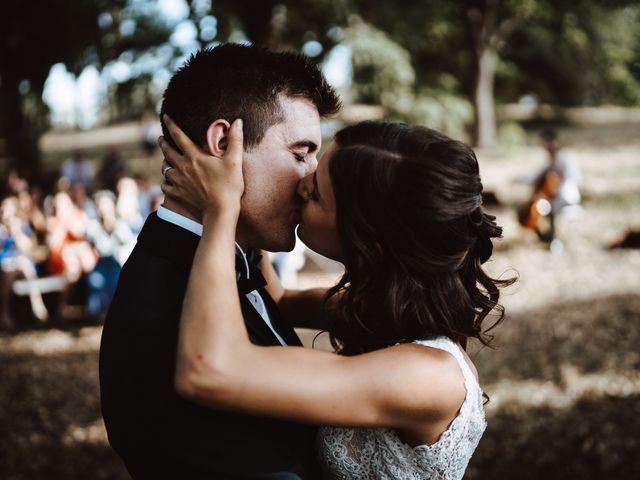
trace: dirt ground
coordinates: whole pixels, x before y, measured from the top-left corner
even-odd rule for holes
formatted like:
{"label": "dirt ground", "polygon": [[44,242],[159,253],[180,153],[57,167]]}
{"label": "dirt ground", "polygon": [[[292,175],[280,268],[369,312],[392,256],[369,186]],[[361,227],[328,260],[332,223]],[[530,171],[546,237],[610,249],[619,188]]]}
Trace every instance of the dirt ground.
{"label": "dirt ground", "polygon": [[[554,255],[517,225],[514,207],[526,198],[529,189],[517,180],[531,174],[544,163],[544,155],[531,135],[529,146],[478,152],[485,188],[494,191],[504,205],[493,210],[505,228],[504,239],[498,243],[488,268],[494,276],[519,276],[519,281],[504,292],[502,300],[508,316],[495,331],[494,350],[472,346],[470,352],[479,370],[482,386],[491,399],[486,408],[489,426],[464,477],[470,479],[640,479],[640,255],[640,250],[606,250],[605,245],[627,228],[640,227],[640,124],[601,124],[591,127],[565,127],[561,132],[584,175],[584,210],[577,218],[560,218],[558,230],[565,249]],[[119,459],[109,450],[99,410],[97,374],[97,352],[101,330],[100,325],[77,325],[64,329],[28,329],[14,335],[0,334],[0,478],[8,480],[27,479],[128,479]],[[341,272],[336,265],[311,255],[299,278],[301,286],[329,285]],[[325,333],[315,341],[319,349],[327,346]],[[316,332],[301,332],[307,344]]]}

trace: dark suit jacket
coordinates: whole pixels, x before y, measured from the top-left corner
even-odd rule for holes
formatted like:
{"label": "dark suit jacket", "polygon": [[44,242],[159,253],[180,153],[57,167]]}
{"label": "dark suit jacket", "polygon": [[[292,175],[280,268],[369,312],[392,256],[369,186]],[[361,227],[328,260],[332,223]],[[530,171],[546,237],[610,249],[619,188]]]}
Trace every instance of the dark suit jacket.
{"label": "dark suit jacket", "polygon": [[[295,423],[210,409],[196,405],[179,396],[174,389],[175,356],[181,307],[193,258],[199,239],[197,235],[161,219],[154,213],[148,217],[137,244],[121,273],[117,290],[105,321],[100,352],[100,379],[102,411],[110,443],[135,479],[158,478],[197,479],[294,478],[314,478],[313,443],[316,429]],[[242,310],[251,341],[259,345],[279,345],[278,341],[248,300],[241,295]],[[300,341],[291,327],[281,317],[274,302],[264,290],[260,290],[275,328],[289,345],[300,345]]]}

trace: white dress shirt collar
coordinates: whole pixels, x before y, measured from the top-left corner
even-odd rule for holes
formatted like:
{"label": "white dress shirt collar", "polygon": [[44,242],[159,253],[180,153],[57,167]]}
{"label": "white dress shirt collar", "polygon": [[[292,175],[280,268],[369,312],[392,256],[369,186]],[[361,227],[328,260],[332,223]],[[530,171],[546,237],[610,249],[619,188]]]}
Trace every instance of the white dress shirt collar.
{"label": "white dress shirt collar", "polygon": [[183,215],[177,213],[163,206],[160,206],[157,211],[157,216],[161,219],[181,227],[201,237],[203,230],[203,225]]}
{"label": "white dress shirt collar", "polygon": [[[160,206],[157,211],[158,218],[178,226],[191,232],[201,237],[203,230],[203,225],[185,216],[175,212],[163,206]],[[245,275],[247,279],[249,275],[249,267],[245,252],[244,252],[240,246],[236,242],[236,252],[242,257],[245,267]]]}
{"label": "white dress shirt collar", "polygon": [[[203,226],[199,223],[182,215],[163,207],[161,205],[157,211],[158,218],[183,228],[201,237],[202,236]],[[277,331],[273,325],[263,299],[257,290],[255,290],[246,294],[246,297],[250,302],[275,336],[281,345],[286,346],[287,344]],[[245,278],[249,278],[249,267],[246,255],[240,246],[236,242],[236,252],[242,257],[245,267]],[[239,280],[241,273],[237,271],[236,275]]]}

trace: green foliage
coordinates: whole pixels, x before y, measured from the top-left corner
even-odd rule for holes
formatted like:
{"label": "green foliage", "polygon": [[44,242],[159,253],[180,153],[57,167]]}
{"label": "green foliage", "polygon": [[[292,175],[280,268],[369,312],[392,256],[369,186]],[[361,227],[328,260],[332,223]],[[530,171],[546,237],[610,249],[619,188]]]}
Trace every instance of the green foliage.
{"label": "green foliage", "polygon": [[[433,88],[439,75],[445,73],[457,78],[457,88],[452,92],[470,97],[475,81],[474,50],[485,44],[495,49],[500,59],[496,79],[496,96],[499,101],[515,101],[523,94],[534,93],[544,101],[566,105],[600,104],[604,103],[637,104],[640,85],[640,6],[636,0],[613,0],[605,2],[590,0],[497,0],[493,2],[466,0],[459,2],[434,1],[417,3],[407,0],[380,2],[373,9],[366,0],[352,0],[356,12],[368,23],[383,31],[409,52],[416,75],[416,88]],[[474,27],[489,11],[491,5],[496,6],[486,33],[475,33]]]}
{"label": "green foliage", "polygon": [[415,73],[410,61],[409,53],[400,45],[392,40],[387,34],[369,25],[356,16],[351,16],[349,27],[345,31],[345,43],[352,49],[352,56],[354,79],[354,85],[358,93],[358,100],[365,103],[379,103],[389,110],[404,109],[405,104],[412,101],[412,91],[415,80]]}
{"label": "green foliage", "polygon": [[417,88],[432,88],[436,86],[441,75],[448,74],[457,79],[458,93],[470,91],[473,81],[470,62],[470,55],[465,30],[461,25],[462,16],[458,2],[439,0],[424,2],[416,2],[412,0],[402,0],[378,2],[373,9],[369,0],[351,0],[355,11],[364,21],[385,33],[409,53],[411,64],[416,73]]}
{"label": "green foliage", "polygon": [[148,50],[163,44],[168,40],[175,26],[170,23],[162,16],[160,8],[156,2],[151,2],[143,0],[128,0],[128,4],[122,11],[119,16],[121,24],[126,21],[131,25],[129,33],[120,31],[115,37],[111,43],[114,55],[118,55],[122,52],[127,51],[133,53],[136,57],[144,53]]}
{"label": "green foliage", "polygon": [[638,68],[640,45],[640,5],[621,7],[604,7],[595,2],[584,1],[556,7],[555,14],[541,17],[537,22],[525,24],[514,33],[503,52],[503,61],[512,66],[507,75],[499,71],[498,84],[504,87],[502,99],[513,100],[523,93],[535,93],[545,102],[563,105],[595,105],[606,103],[634,105],[640,103],[640,85],[638,73],[634,74],[634,68]]}
{"label": "green foliage", "polygon": [[[257,2],[230,0],[217,0],[212,3],[211,11],[206,13],[215,16],[218,21],[218,34],[215,40],[228,41],[239,30],[253,43],[266,46],[276,50],[300,50],[307,41],[318,41],[323,47],[323,51],[317,56],[319,61],[336,43],[333,27],[346,25],[350,7],[350,0],[263,0]],[[190,5],[192,19],[197,20],[200,16],[195,6],[199,2],[191,0]]]}
{"label": "green foliage", "polygon": [[[637,0],[476,0],[416,2],[412,0],[379,1],[372,4],[370,0],[266,0],[260,1],[216,0],[212,2],[188,0],[189,18],[202,35],[202,18],[215,16],[215,42],[241,37],[274,49],[300,49],[311,40],[322,45],[315,58],[319,63],[337,42],[346,42],[355,50],[353,55],[356,92],[359,101],[382,104],[391,117],[428,124],[460,137],[472,121],[467,99],[471,99],[478,76],[478,53],[484,48],[492,49],[499,59],[495,78],[497,101],[514,101],[524,94],[534,93],[544,102],[563,105],[640,104],[640,6]],[[46,111],[41,100],[43,84],[53,63],[62,62],[75,74],[89,64],[101,67],[125,52],[126,59],[133,62],[139,57],[169,50],[167,65],[185,53],[167,43],[174,26],[166,23],[155,0],[78,0],[62,2],[8,0],[0,17],[0,136],[5,136],[8,155],[36,164],[38,135],[46,125]],[[149,71],[137,69],[130,84],[112,90],[121,93],[148,88]],[[22,80],[29,80],[27,95],[17,90]],[[97,18],[107,13],[111,21],[98,26]],[[199,35],[199,45],[207,45],[213,38]],[[25,101],[29,103],[29,112],[24,112]],[[129,29],[119,28],[128,21]]]}
{"label": "green foliage", "polygon": [[441,76],[438,88],[415,90],[416,74],[411,62],[409,52],[383,32],[366,23],[358,17],[353,16],[345,33],[344,42],[351,47],[354,77],[354,86],[357,100],[365,103],[380,104],[385,108],[388,118],[428,126],[458,138],[464,138],[468,124],[473,120],[473,109],[468,101],[447,91],[455,86],[455,80],[449,76]]}
{"label": "green foliage", "polygon": [[125,121],[138,120],[143,112],[155,110],[157,99],[151,93],[149,86],[151,82],[151,75],[145,74],[114,85],[109,93],[113,100],[113,104],[109,106],[114,110],[118,120]]}
{"label": "green foliage", "polygon": [[405,113],[405,120],[410,123],[423,125],[442,132],[456,139],[467,140],[468,134],[468,127],[472,122],[474,117],[472,104],[463,97],[442,91],[424,90],[415,97],[412,108]]}
{"label": "green foliage", "polygon": [[[81,0],[65,2],[44,1],[36,2],[10,0],[3,3],[0,19],[0,108],[2,112],[0,119],[0,134],[6,141],[6,153],[11,159],[13,164],[26,172],[35,171],[39,161],[37,141],[46,124],[46,111],[42,99],[44,83],[53,64],[61,62],[74,72],[78,72],[101,55],[108,55],[101,41],[103,33],[98,25],[97,19],[100,12],[108,8],[117,12],[122,6],[125,0],[116,0],[108,4],[102,0]],[[35,118],[30,114],[35,112]]]}
{"label": "green foliage", "polygon": [[[626,8],[606,14],[607,21],[601,21],[596,24],[597,35],[601,46],[601,58],[603,73],[603,85],[605,89],[604,99],[619,103],[640,105],[640,52],[640,6]],[[635,76],[632,68],[636,69]]]}
{"label": "green foliage", "polygon": [[526,142],[526,132],[520,124],[516,122],[511,121],[498,125],[498,142],[501,146],[508,147],[514,147],[524,145]]}

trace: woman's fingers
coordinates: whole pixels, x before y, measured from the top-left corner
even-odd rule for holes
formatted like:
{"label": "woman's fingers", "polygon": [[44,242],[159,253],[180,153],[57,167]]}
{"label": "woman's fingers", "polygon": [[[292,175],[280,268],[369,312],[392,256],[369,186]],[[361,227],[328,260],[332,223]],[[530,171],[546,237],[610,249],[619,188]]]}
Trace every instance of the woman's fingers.
{"label": "woman's fingers", "polygon": [[244,147],[243,144],[243,123],[241,119],[236,119],[229,128],[228,136],[227,149],[222,159],[222,161],[225,171],[225,176],[232,182],[228,185],[234,185],[234,190],[241,193],[244,191],[244,181],[242,173],[242,163]]}
{"label": "woman's fingers", "polygon": [[195,157],[200,151],[199,147],[193,143],[189,137],[178,127],[168,115],[164,114],[163,119],[170,133],[172,138],[176,144],[186,156],[190,156]]}
{"label": "woman's fingers", "polygon": [[173,186],[178,186],[176,182],[176,178],[172,177],[173,174],[175,177],[179,177],[176,173],[174,168],[170,167],[164,173],[164,178],[163,182]]}
{"label": "woman's fingers", "polygon": [[166,177],[166,175],[169,170],[173,169],[173,166],[168,162],[166,158],[164,158],[162,163],[161,170],[163,177],[167,178]]}
{"label": "woman's fingers", "polygon": [[160,186],[161,189],[164,195],[167,197],[175,199],[178,197],[177,187],[174,185],[170,183],[165,179]]}
{"label": "woman's fingers", "polygon": [[161,188],[165,195],[199,211],[210,209],[217,210],[224,208],[230,208],[238,204],[244,188],[244,182],[242,176],[243,139],[242,120],[238,119],[232,123],[227,132],[227,144],[225,154],[219,157],[209,154],[195,145],[166,115],[165,122],[175,143],[184,153],[180,153],[167,142],[164,138],[160,137],[159,144],[164,155],[164,160],[161,168],[164,179]]}
{"label": "woman's fingers", "polygon": [[162,171],[163,181],[161,184],[161,189],[165,195],[176,199],[179,195],[179,188],[176,182],[179,178],[178,172],[176,170],[167,160],[166,156],[162,163]]}
{"label": "woman's fingers", "polygon": [[172,167],[177,169],[181,169],[184,164],[189,162],[187,155],[182,155],[176,150],[161,136],[158,140],[158,143],[163,153],[164,161],[168,164],[166,165],[163,164],[163,175],[166,167]]}
{"label": "woman's fingers", "polygon": [[229,130],[227,151],[225,153],[224,158],[229,158],[236,162],[242,162],[243,150],[243,123],[242,119],[236,119],[232,124]]}

